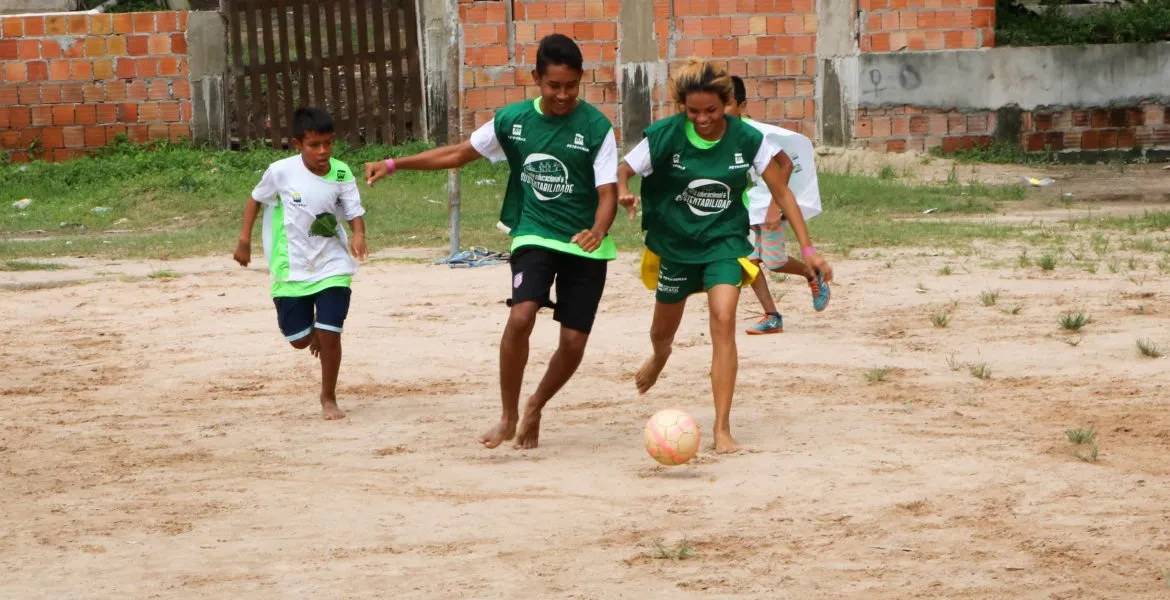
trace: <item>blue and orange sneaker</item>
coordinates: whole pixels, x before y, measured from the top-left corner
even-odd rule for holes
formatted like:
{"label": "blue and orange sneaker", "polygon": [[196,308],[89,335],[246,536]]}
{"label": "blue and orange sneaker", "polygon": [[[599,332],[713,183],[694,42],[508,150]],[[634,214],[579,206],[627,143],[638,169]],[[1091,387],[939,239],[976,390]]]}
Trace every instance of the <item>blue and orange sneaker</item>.
{"label": "blue and orange sneaker", "polygon": [[750,335],[758,335],[778,333],[783,333],[783,325],[782,316],[778,313],[770,313],[763,316],[759,322],[746,330],[746,333]]}
{"label": "blue and orange sneaker", "polygon": [[810,291],[813,291],[813,304],[815,312],[822,312],[827,308],[830,297],[830,286],[823,281],[822,274],[818,271],[815,281],[809,278]]}

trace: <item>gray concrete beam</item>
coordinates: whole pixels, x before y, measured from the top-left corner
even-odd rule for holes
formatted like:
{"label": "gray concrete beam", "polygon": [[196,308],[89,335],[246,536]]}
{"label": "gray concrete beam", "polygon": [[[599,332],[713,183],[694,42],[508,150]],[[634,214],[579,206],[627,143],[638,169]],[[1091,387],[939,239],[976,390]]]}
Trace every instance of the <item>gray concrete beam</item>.
{"label": "gray concrete beam", "polygon": [[664,65],[659,62],[657,42],[654,33],[654,8],[651,2],[626,0],[622,3],[619,24],[619,80],[621,103],[620,116],[623,146],[631,148],[642,140],[644,129],[651,124],[653,103],[653,87],[662,78]]}
{"label": "gray concrete beam", "polygon": [[420,21],[422,64],[422,75],[424,90],[424,131],[429,141],[435,144],[443,144],[448,142],[447,128],[448,114],[448,81],[450,74],[449,46],[451,33],[450,0],[420,0],[418,13]]}
{"label": "gray concrete beam", "polygon": [[856,111],[858,50],[856,42],[856,17],[853,0],[817,0],[818,29],[816,42],[818,66],[815,88],[817,104],[817,136],[820,142],[833,146],[847,146],[851,140]]}
{"label": "gray concrete beam", "polygon": [[859,60],[861,87],[859,105],[865,107],[908,105],[926,108],[969,110],[995,110],[1009,105],[1026,110],[1049,106],[1131,106],[1144,99],[1170,99],[1170,43],[1015,48],[1011,47],[982,50],[877,54],[862,55]]}
{"label": "gray concrete beam", "polygon": [[226,82],[228,65],[227,54],[228,43],[226,23],[219,12],[198,11],[189,13],[187,34],[189,75],[192,91],[192,120],[193,142],[209,144],[214,147],[225,148],[229,145],[226,104],[227,100]]}

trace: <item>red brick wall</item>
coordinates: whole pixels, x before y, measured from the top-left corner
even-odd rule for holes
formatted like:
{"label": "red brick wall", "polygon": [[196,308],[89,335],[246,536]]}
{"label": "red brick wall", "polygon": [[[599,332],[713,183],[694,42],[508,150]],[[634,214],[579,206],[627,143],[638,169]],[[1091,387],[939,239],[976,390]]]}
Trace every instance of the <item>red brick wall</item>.
{"label": "red brick wall", "polygon": [[[497,0],[460,0],[465,46],[463,135],[487,121],[499,106],[538,95],[530,80],[539,39],[554,32],[570,35],[580,44],[585,58],[584,99],[598,106],[618,126],[619,96],[616,72],[620,27],[618,19],[623,1],[653,1],[659,59],[666,68],[675,68],[692,56],[713,58],[726,65],[730,72],[745,78],[751,116],[813,135],[816,129],[815,86],[816,67],[815,50],[817,25],[814,0],[515,0],[513,20],[515,47],[514,57],[509,58],[508,29],[504,2]],[[654,90],[655,119],[672,113],[675,108],[660,88]]]}
{"label": "red brick wall", "polygon": [[862,52],[883,52],[972,49],[994,46],[995,0],[860,0],[861,22],[860,48]]}
{"label": "red brick wall", "polygon": [[[744,78],[748,101],[747,112],[755,118],[812,136],[816,134],[816,108],[815,97],[817,20],[815,0],[749,0],[729,1],[673,0],[673,24],[670,18],[670,0],[660,0],[656,5],[657,16],[656,33],[660,43],[660,59],[669,60],[673,68],[692,57],[708,57],[724,63],[730,73]],[[668,99],[660,105],[659,117],[674,113],[675,106]]]}
{"label": "red brick wall", "polygon": [[1113,108],[1037,110],[1024,115],[1021,134],[1024,149],[1029,151],[1056,150],[1077,150],[1086,151],[1162,147],[1170,147],[1170,107],[1154,103],[1146,103],[1139,106],[1127,108]]}
{"label": "red brick wall", "polygon": [[39,157],[48,160],[66,160],[110,143],[120,133],[137,142],[159,139],[175,140],[190,136],[191,92],[187,75],[186,12],[148,12],[140,13],[22,17],[0,17],[0,149],[11,151],[13,160],[21,161]]}
{"label": "red brick wall", "polygon": [[516,0],[513,5],[514,53],[509,57],[508,28],[504,2],[497,0],[460,0],[461,19],[464,25],[465,61],[464,69],[463,134],[468,137],[475,128],[490,120],[496,109],[503,105],[539,95],[530,74],[535,67],[535,56],[540,38],[553,33],[562,33],[575,39],[582,49],[586,71],[583,80],[583,98],[596,106],[614,122],[618,122],[618,92],[614,68],[617,58],[619,0]]}
{"label": "red brick wall", "polygon": [[[1170,148],[1170,107],[1155,103],[1144,104],[1127,108],[1046,108],[1023,112],[1018,137],[1012,141],[1028,152],[1053,151],[1102,151],[1136,149]],[[878,109],[859,109],[854,133],[859,143],[871,149],[894,152],[922,151],[937,147],[948,153],[992,144],[997,118],[995,111],[956,112],[903,106]]]}
{"label": "red brick wall", "polygon": [[991,144],[995,124],[995,113],[986,111],[976,112],[945,111],[903,106],[887,108],[859,108],[854,128],[854,135],[859,144],[871,149],[891,152],[922,151],[941,146],[948,151]]}

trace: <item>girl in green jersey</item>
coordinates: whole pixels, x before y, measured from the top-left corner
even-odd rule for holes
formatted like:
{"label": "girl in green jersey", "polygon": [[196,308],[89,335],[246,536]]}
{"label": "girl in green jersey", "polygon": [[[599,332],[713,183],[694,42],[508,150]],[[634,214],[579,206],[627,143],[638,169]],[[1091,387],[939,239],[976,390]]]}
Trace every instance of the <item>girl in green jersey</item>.
{"label": "girl in green jersey", "polygon": [[643,176],[642,227],[646,234],[642,270],[647,288],[656,289],[656,303],[650,335],[654,353],[635,375],[638,391],[645,394],[656,382],[667,361],[690,294],[707,292],[713,350],[711,377],[716,412],[714,428],[715,450],[723,454],[739,450],[731,434],[729,417],[738,366],[735,332],[735,316],[741,286],[750,284],[760,270],[746,258],[751,254],[748,211],[742,200],[752,168],[758,172],[772,194],[777,210],[770,210],[768,218],[777,227],[780,213],[786,216],[801,245],[805,263],[831,281],[832,269],[814,250],[800,209],[795,203],[773,159],[781,152],[752,127],[724,114],[733,97],[733,82],[725,70],[694,58],[675,77],[672,92],[680,113],[650,125],[641,143],[625,157],[618,170],[618,201],[633,214],[639,200],[628,191],[631,176]]}

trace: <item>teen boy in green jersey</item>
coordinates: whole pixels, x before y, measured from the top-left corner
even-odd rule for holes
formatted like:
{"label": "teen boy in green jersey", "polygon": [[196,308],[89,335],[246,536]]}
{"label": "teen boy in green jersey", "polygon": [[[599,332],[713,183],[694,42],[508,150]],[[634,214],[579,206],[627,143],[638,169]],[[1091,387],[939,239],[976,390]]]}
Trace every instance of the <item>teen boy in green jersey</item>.
{"label": "teen boy in green jersey", "polygon": [[[502,414],[499,423],[478,438],[489,449],[516,437],[516,449],[537,447],[542,409],[571,377],[581,361],[605,285],[608,261],[616,258],[616,246],[608,234],[616,212],[617,147],[611,123],[599,110],[578,98],[584,58],[576,44],[569,37],[555,33],[541,40],[532,77],[540,89],[540,97],[500,108],[493,120],[476,131],[468,142],[438,148],[412,156],[365,165],[368,184],[399,170],[441,170],[458,168],[484,156],[493,162],[507,161],[512,169],[500,217],[512,237],[512,305],[500,346],[500,383]],[[529,339],[538,310],[549,301],[554,282],[556,287],[555,319],[562,324],[559,344],[536,391],[528,398],[522,419],[517,407],[529,351]]]}
{"label": "teen boy in green jersey", "polygon": [[[301,154],[272,163],[246,203],[241,231],[234,258],[241,266],[247,266],[251,258],[251,236],[257,214],[263,205],[263,245],[273,281],[271,289],[279,326],[287,341],[296,349],[310,348],[313,355],[319,358],[322,370],[321,403],[325,420],[342,419],[344,414],[337,405],[336,384],[342,356],[341,335],[350,304],[350,284],[358,265],[351,255],[363,260],[367,255],[362,205],[353,171],[343,163],[333,159],[333,119],[324,109],[304,108],[294,113],[292,144]],[[349,221],[354,236],[350,241],[339,221]]]}
{"label": "teen boy in green jersey", "polygon": [[829,265],[813,250],[801,213],[786,188],[774,159],[779,152],[762,134],[739,119],[724,114],[733,97],[730,75],[706,62],[695,59],[678,71],[673,84],[673,97],[681,111],[648,127],[643,141],[625,157],[618,171],[619,202],[630,210],[638,201],[629,191],[629,179],[635,175],[643,177],[643,228],[646,233],[642,275],[648,288],[658,290],[650,335],[654,352],[635,376],[638,391],[645,394],[656,382],[666,364],[689,295],[707,291],[713,352],[711,376],[715,407],[714,442],[716,452],[729,453],[739,450],[730,430],[730,413],[738,364],[735,336],[735,315],[741,285],[750,284],[760,269],[747,258],[753,250],[748,240],[749,220],[743,197],[751,168],[759,172],[778,205],[768,219],[777,226],[780,212],[787,215],[802,246],[807,265],[822,272],[826,281],[832,280]]}

